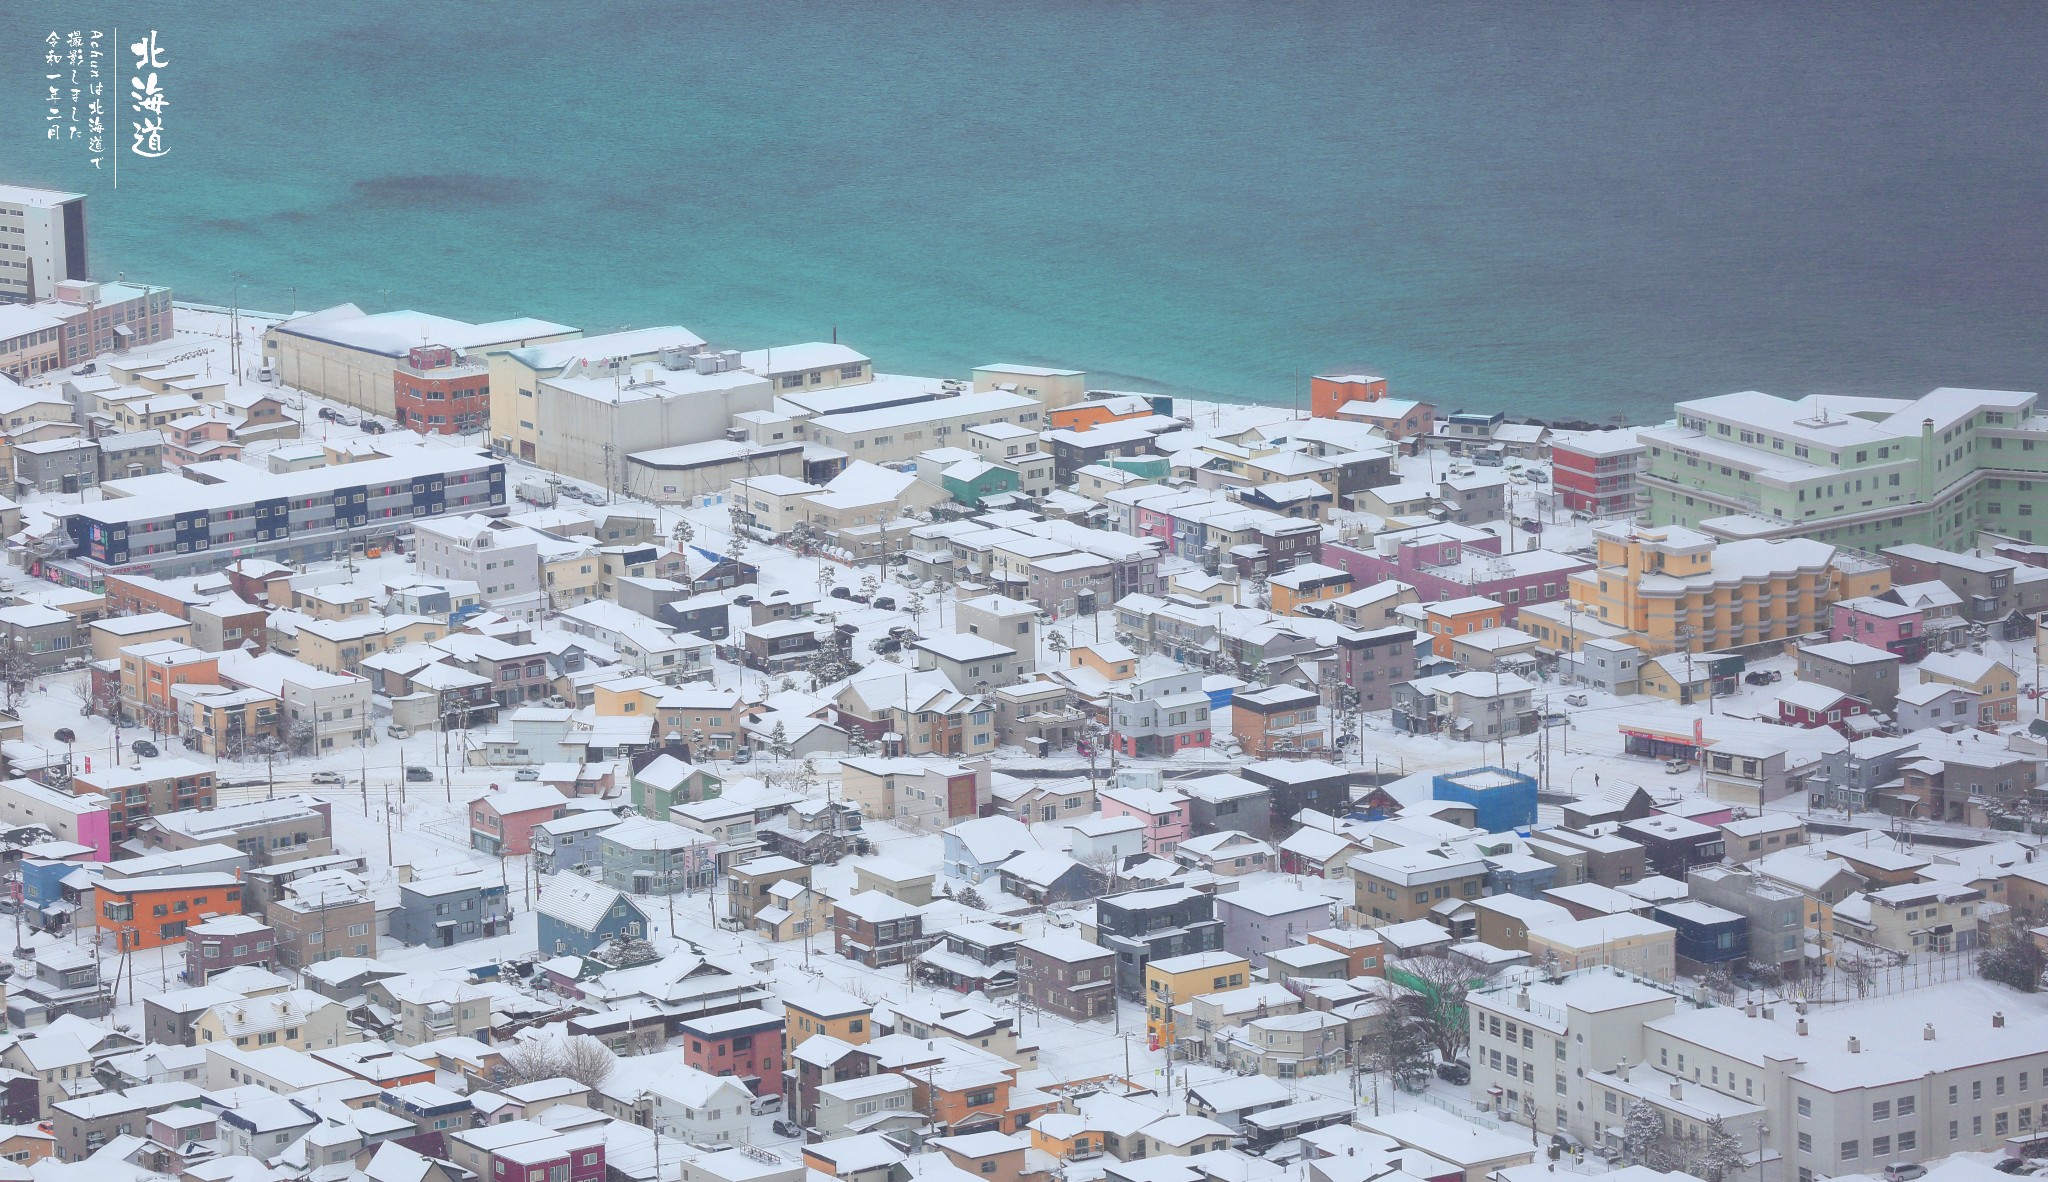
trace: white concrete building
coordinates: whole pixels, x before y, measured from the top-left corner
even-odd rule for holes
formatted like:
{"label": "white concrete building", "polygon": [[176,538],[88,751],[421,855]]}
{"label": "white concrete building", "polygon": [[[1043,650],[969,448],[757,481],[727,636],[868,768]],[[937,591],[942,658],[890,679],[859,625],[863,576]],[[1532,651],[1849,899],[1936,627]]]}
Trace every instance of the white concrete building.
{"label": "white concrete building", "polygon": [[264,334],[263,357],[282,383],[386,417],[395,414],[396,373],[400,364],[422,343],[447,346],[461,353],[479,354],[580,337],[576,328],[533,318],[518,318],[478,324],[411,310],[367,314],[356,304],[347,303],[280,322]]}
{"label": "white concrete building", "polygon": [[0,185],[0,302],[30,302],[51,298],[58,281],[89,279],[84,194],[10,185]]}

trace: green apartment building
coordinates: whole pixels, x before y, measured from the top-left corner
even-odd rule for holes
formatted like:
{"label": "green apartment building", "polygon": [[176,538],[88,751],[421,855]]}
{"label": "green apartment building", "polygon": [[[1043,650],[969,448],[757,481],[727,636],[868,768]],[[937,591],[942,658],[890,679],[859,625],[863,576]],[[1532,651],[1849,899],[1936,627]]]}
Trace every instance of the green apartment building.
{"label": "green apartment building", "polygon": [[1648,516],[1652,523],[1684,525],[1724,539],[1799,536],[1868,551],[1905,542],[1968,550],[1980,530],[2033,542],[2039,529],[2048,540],[2048,416],[2037,415],[2035,393],[1942,388],[1914,400],[1813,395],[1795,402],[1753,391],[1677,403],[1676,422],[1638,430],[1647,448],[1641,481],[1648,491]]}

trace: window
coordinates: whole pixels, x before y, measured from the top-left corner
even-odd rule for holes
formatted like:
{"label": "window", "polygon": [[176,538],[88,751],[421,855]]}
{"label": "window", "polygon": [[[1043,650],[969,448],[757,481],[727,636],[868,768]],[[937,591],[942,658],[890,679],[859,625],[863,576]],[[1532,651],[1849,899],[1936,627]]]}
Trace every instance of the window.
{"label": "window", "polygon": [[1841,1141],[1838,1155],[1840,1159],[1845,1161],[1859,1158],[1860,1144],[1858,1140]]}
{"label": "window", "polygon": [[1810,1117],[1812,1114],[1812,1107],[1810,1099],[1802,1097],[1797,1100],[1797,1114],[1801,1117]]}
{"label": "window", "polygon": [[1912,1115],[1916,1107],[1916,1097],[1909,1095],[1898,1097],[1895,1106],[1896,1114],[1901,1117]]}

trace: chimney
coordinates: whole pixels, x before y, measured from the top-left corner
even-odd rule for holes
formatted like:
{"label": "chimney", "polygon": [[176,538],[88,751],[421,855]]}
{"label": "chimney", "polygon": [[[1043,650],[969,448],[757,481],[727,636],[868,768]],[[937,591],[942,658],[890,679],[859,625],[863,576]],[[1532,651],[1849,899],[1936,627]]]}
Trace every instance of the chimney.
{"label": "chimney", "polygon": [[1620,1079],[1625,1082],[1629,1080],[1630,1065],[1625,1057],[1620,1060],[1615,1069],[1614,1074]]}
{"label": "chimney", "polygon": [[1774,1008],[1767,1005],[1761,1008],[1761,1015],[1764,1020],[1773,1020],[1774,1016]]}
{"label": "chimney", "polygon": [[1935,1027],[1930,1023],[1924,1025],[1923,1030],[1923,1040],[1928,1041],[1933,1041],[1936,1037]]}
{"label": "chimney", "polygon": [[1996,1011],[1992,1016],[1992,1026],[1995,1028],[2003,1028],[2005,1025],[2005,1017],[2002,1011]]}
{"label": "chimney", "polygon": [[1802,1017],[1796,1022],[1795,1029],[1797,1035],[1801,1037],[1807,1036],[1809,1034],[1807,1021]]}
{"label": "chimney", "polygon": [[1861,1043],[1859,1038],[1852,1036],[1848,1039],[1847,1046],[1848,1052],[1852,1054],[1860,1054],[1861,1048]]}
{"label": "chimney", "polygon": [[1669,1094],[1671,1099],[1676,1100],[1683,1100],[1683,1087],[1681,1082],[1674,1079],[1669,1085]]}
{"label": "chimney", "polygon": [[1519,992],[1517,996],[1517,1000],[1518,1008],[1526,1011],[1531,1008],[1531,1001],[1529,993],[1525,985]]}

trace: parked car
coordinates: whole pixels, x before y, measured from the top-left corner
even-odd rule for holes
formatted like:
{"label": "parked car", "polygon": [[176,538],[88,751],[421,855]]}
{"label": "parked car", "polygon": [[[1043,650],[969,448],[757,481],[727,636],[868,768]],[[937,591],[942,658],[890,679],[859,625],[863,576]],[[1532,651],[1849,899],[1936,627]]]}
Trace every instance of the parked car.
{"label": "parked car", "polygon": [[96,362],[87,362],[69,371],[74,375],[86,375],[96,373]]}
{"label": "parked car", "polygon": [[1435,1074],[1441,1079],[1455,1085],[1464,1085],[1470,1083],[1470,1069],[1468,1064],[1459,1061],[1438,1064]]}
{"label": "parked car", "polygon": [[1585,707],[1588,703],[1588,696],[1582,693],[1567,694],[1565,700],[1568,705],[1576,707]]}
{"label": "parked car", "polygon": [[386,428],[382,422],[376,418],[365,416],[361,421],[360,425],[365,432],[375,434],[385,433]]}
{"label": "parked car", "polygon": [[1745,673],[1744,678],[1745,683],[1751,685],[1769,685],[1772,679],[1769,671],[1754,670]]}
{"label": "parked car", "polygon": [[834,586],[829,593],[830,597],[843,600],[851,600],[854,596],[851,588],[843,586]]}
{"label": "parked car", "polygon": [[411,730],[403,725],[395,724],[390,724],[386,729],[388,735],[393,738],[402,740],[411,737]]}
{"label": "parked car", "polygon": [[749,749],[742,747],[735,752],[730,761],[732,764],[746,764],[751,762],[752,754]]}
{"label": "parked car", "polygon": [[789,1138],[802,1138],[805,1134],[803,1127],[796,1122],[784,1119],[777,1119],[772,1122],[772,1130],[776,1135]]}
{"label": "parked car", "polygon": [[318,785],[341,785],[345,783],[342,774],[336,771],[319,771],[312,774],[311,783]]}
{"label": "parked car", "polygon": [[160,751],[155,744],[147,740],[137,739],[131,745],[131,752],[138,757],[151,758],[158,756]]}
{"label": "parked car", "polygon": [[337,422],[341,419],[341,415],[337,411],[330,407],[323,407],[318,410],[318,417],[323,420],[333,422]]}
{"label": "parked car", "polygon": [[897,606],[895,599],[890,596],[876,596],[873,601],[873,606],[879,609],[888,610],[895,610]]}
{"label": "parked car", "polygon": [[1894,1162],[1884,1167],[1883,1176],[1887,1182],[1907,1182],[1924,1177],[1929,1172],[1924,1165],[1914,1162]]}
{"label": "parked car", "polygon": [[1673,775],[1684,774],[1694,770],[1694,766],[1691,760],[1682,757],[1667,759],[1664,764],[1666,773]]}
{"label": "parked car", "polygon": [[522,767],[516,770],[513,778],[517,781],[531,782],[540,780],[540,774],[537,768],[530,767]]}
{"label": "parked car", "polygon": [[408,782],[429,782],[434,778],[431,770],[425,767],[415,765],[405,768],[405,777]]}
{"label": "parked car", "polygon": [[754,1097],[750,1102],[751,1112],[755,1115],[762,1115],[781,1111],[783,1106],[783,1096],[775,1094]]}

